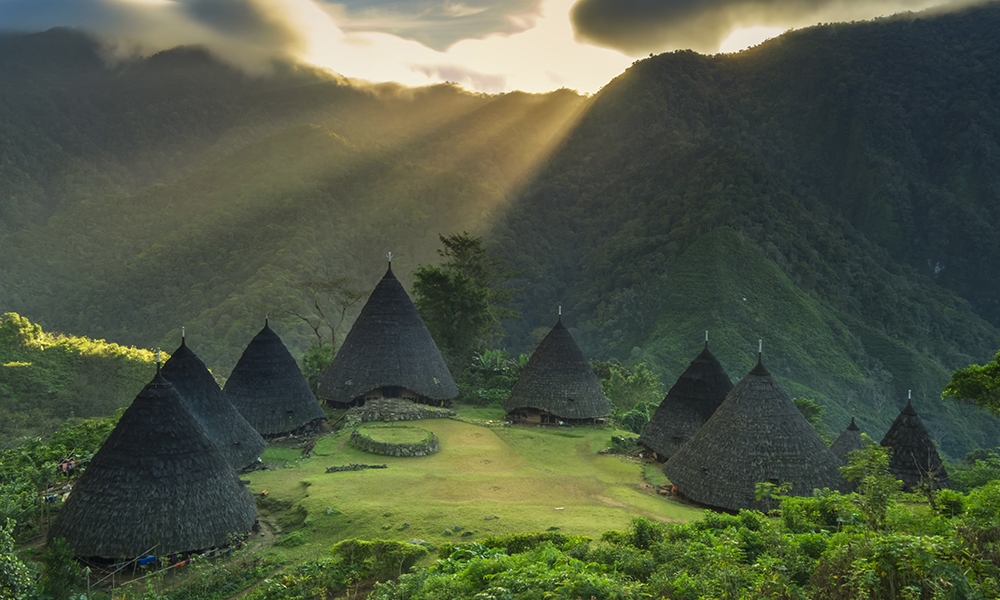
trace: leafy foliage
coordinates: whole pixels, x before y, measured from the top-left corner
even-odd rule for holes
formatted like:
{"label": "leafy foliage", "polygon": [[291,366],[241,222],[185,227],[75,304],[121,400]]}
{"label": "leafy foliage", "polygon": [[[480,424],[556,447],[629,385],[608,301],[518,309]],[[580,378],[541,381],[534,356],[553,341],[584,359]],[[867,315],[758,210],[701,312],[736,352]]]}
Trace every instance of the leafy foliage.
{"label": "leafy foliage", "polygon": [[889,455],[890,449],[870,443],[863,449],[853,451],[848,454],[848,464],[840,469],[846,480],[857,483],[859,498],[859,504],[868,528],[874,532],[884,529],[887,512],[894,495],[900,491],[902,484],[889,470],[890,459]]}
{"label": "leafy foliage", "polygon": [[67,600],[80,586],[81,580],[80,565],[76,563],[74,552],[64,538],[57,538],[48,543],[43,559],[43,569],[40,584],[43,593],[54,600]]}
{"label": "leafy foliage", "polygon": [[1000,352],[998,352],[991,361],[983,365],[971,365],[965,368],[954,371],[949,382],[942,393],[942,398],[968,402],[986,409],[995,414],[1000,414]]}
{"label": "leafy foliage", "polygon": [[639,363],[631,369],[615,361],[597,361],[593,366],[600,382],[602,389],[615,408],[624,413],[632,410],[642,405],[658,405],[665,393],[659,375],[654,372],[644,363]]}
{"label": "leafy foliage", "polygon": [[608,361],[592,361],[592,366],[606,396],[612,404],[612,419],[621,429],[639,434],[649,421],[664,395],[663,386],[658,375],[644,363],[640,363],[631,369],[614,360]]}
{"label": "leafy foliage", "polygon": [[72,476],[81,473],[92,456],[98,450],[117,423],[124,409],[120,409],[113,417],[88,420],[75,424],[68,424],[54,433],[46,443],[36,437],[22,447],[0,450],[0,518],[17,523],[17,529],[10,532],[20,537],[38,531],[40,511],[37,501],[38,493],[67,477],[57,468],[60,463],[66,461],[77,461],[81,464],[72,471]]}
{"label": "leafy foliage", "polygon": [[791,399],[803,416],[821,438],[829,444],[830,442],[829,435],[825,427],[822,422],[822,417],[825,411],[824,407],[811,398],[801,397],[796,397]]}
{"label": "leafy foliage", "polygon": [[509,396],[529,357],[523,353],[515,359],[504,349],[487,349],[474,355],[470,365],[466,367],[458,381],[462,400],[477,406],[499,405]]}
{"label": "leafy foliage", "polygon": [[8,518],[0,528],[0,596],[7,598],[14,598],[27,591],[31,585],[31,571],[14,550],[14,539],[12,534],[16,523]]}
{"label": "leafy foliage", "polygon": [[451,366],[458,367],[468,364],[475,353],[483,351],[490,343],[504,336],[502,321],[521,316],[507,306],[515,291],[507,287],[507,281],[517,274],[505,266],[505,261],[492,255],[484,248],[482,238],[463,233],[439,237],[443,248],[437,252],[445,261],[438,267],[421,265],[414,274],[413,292],[416,306],[439,348]]}
{"label": "leafy foliage", "polygon": [[948,469],[950,482],[958,489],[966,492],[994,481],[1000,481],[1000,456],[993,450],[979,449],[967,454],[961,462],[956,464],[949,464]]}
{"label": "leafy foliage", "polygon": [[321,377],[332,363],[334,358],[334,351],[332,345],[313,345],[303,354],[300,367],[303,375],[307,379],[314,394],[318,391],[318,388]]}
{"label": "leafy foliage", "polygon": [[[897,598],[990,597],[996,589],[1000,565],[996,558],[997,539],[978,534],[997,525],[996,512],[984,513],[980,522],[908,511],[893,503],[893,510],[906,510],[912,518],[894,521],[891,530],[871,532],[863,519],[851,517],[859,496],[827,492],[808,498],[782,498],[782,521],[800,523],[793,529],[751,510],[735,515],[706,512],[702,520],[692,523],[660,523],[637,517],[626,531],[607,531],[596,546],[525,536],[497,537],[489,546],[481,544],[441,547],[441,559],[431,566],[376,585],[372,598],[567,598],[810,598],[891,600]],[[917,533],[913,528],[929,528],[941,533]],[[983,501],[969,497],[970,505],[983,506]],[[789,518],[783,513],[792,509],[798,516]],[[970,529],[973,524],[987,529]]]}
{"label": "leafy foliage", "polygon": [[351,539],[336,543],[331,552],[332,556],[346,565],[351,566],[362,573],[362,578],[375,578],[382,579],[398,576],[402,573],[408,571],[417,561],[428,553],[427,549],[421,546],[390,540],[375,540],[367,541],[355,539]]}

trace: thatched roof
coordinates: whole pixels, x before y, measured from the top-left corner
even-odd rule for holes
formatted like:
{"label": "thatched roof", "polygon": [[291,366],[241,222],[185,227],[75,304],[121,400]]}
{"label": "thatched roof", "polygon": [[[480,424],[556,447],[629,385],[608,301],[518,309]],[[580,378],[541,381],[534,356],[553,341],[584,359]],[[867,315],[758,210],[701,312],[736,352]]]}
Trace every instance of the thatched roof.
{"label": "thatched roof", "polygon": [[710,352],[706,341],[704,350],[698,355],[670,389],[639,437],[638,441],[664,458],[669,458],[699,430],[721,404],[733,386],[729,377],[720,363]]}
{"label": "thatched roof", "polygon": [[249,343],[225,384],[224,394],[249,423],[264,437],[271,437],[291,432],[327,416],[318,403],[296,362],[278,336],[265,322],[265,326]]}
{"label": "thatched roof", "polygon": [[765,500],[755,500],[755,487],[760,482],[791,483],[791,495],[810,495],[815,488],[828,488],[847,491],[849,486],[839,473],[840,460],[832,454],[776,380],[760,362],[731,390],[722,404],[689,442],[680,448],[663,467],[663,471],[682,494],[698,503],[727,510],[751,509],[766,510],[771,504]]}
{"label": "thatched roof", "polygon": [[266,443],[260,435],[246,420],[225,396],[203,362],[187,345],[183,337],[180,346],[172,353],[171,358],[162,366],[162,375],[173,384],[189,410],[202,426],[233,468],[239,470],[256,461],[266,447]]}
{"label": "thatched roof", "polygon": [[403,387],[432,400],[450,399],[458,395],[458,388],[425,324],[407,293],[391,271],[391,263],[386,273],[373,291],[331,365],[321,379],[318,395],[328,401],[346,403],[374,389],[386,387]]}
{"label": "thatched roof", "polygon": [[950,488],[948,476],[934,443],[909,400],[907,404],[895,420],[881,442],[881,446],[891,448],[890,471],[903,482],[905,491],[914,491],[922,479],[933,473],[936,480],[935,489]]}
{"label": "thatched roof", "polygon": [[504,405],[505,411],[509,413],[521,409],[534,409],[541,410],[565,419],[587,419],[608,416],[611,412],[611,407],[590,364],[569,332],[562,323],[560,317],[557,323],[541,342],[528,361]]}
{"label": "thatched roof", "polygon": [[847,460],[847,455],[851,452],[857,450],[864,449],[865,445],[861,437],[861,433],[860,429],[856,424],[853,416],[851,422],[830,447],[831,452],[839,458],[846,464]]}
{"label": "thatched roof", "polygon": [[49,532],[49,539],[66,538],[78,556],[129,559],[147,552],[160,555],[227,546],[232,535],[243,535],[250,531],[256,519],[256,507],[254,499],[169,382],[159,373],[138,395],[92,460],[70,495]]}

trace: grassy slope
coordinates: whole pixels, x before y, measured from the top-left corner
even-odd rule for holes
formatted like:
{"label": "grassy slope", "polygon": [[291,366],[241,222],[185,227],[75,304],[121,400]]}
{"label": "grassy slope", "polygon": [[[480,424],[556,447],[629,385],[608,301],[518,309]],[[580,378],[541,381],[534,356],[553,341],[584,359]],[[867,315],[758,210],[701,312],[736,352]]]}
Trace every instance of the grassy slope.
{"label": "grassy slope", "polygon": [[[248,476],[253,492],[270,491],[263,516],[277,518],[284,532],[303,531],[306,544],[285,550],[292,560],[324,553],[336,542],[347,538],[408,540],[418,538],[434,543],[474,541],[488,535],[547,530],[557,526],[562,533],[598,538],[605,530],[625,528],[632,517],[640,515],[658,519],[692,519],[702,511],[640,491],[644,466],[617,456],[598,454],[614,431],[598,429],[545,430],[487,427],[458,420],[421,420],[420,427],[433,432],[441,440],[442,452],[429,457],[401,458],[374,456],[355,450],[348,445],[349,430],[320,438],[311,457],[293,462],[290,468],[256,472]],[[387,464],[389,468],[328,474],[325,467],[350,463]],[[263,460],[292,459],[299,452],[271,447]],[[457,526],[475,534],[467,536],[443,533]]]}

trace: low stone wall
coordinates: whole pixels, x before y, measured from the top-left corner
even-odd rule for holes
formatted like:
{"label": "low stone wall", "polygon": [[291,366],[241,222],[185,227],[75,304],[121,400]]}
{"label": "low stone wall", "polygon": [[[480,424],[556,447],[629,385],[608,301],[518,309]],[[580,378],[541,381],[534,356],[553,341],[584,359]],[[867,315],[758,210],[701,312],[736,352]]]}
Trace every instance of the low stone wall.
{"label": "low stone wall", "polygon": [[365,452],[386,456],[405,457],[415,457],[431,455],[440,451],[440,442],[433,433],[427,431],[427,437],[420,442],[411,444],[382,442],[371,439],[356,429],[350,436],[350,444],[354,447]]}
{"label": "low stone wall", "polygon": [[428,406],[419,404],[406,400],[394,398],[385,398],[367,401],[363,406],[351,408],[346,416],[346,427],[353,427],[360,423],[382,421],[388,422],[416,420],[434,418],[451,418],[455,413],[447,409]]}

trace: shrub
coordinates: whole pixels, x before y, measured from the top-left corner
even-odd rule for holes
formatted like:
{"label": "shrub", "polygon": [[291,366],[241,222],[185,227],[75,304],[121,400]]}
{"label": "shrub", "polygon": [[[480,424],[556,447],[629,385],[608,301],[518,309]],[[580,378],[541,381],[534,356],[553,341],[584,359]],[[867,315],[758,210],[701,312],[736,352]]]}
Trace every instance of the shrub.
{"label": "shrub", "polygon": [[703,514],[703,518],[695,523],[695,527],[704,530],[724,530],[730,528],[737,528],[743,525],[743,524],[738,516],[726,513],[722,513],[706,510]]}
{"label": "shrub", "polygon": [[0,528],[0,598],[14,598],[27,591],[31,585],[31,572],[27,566],[13,550],[14,540],[12,533],[15,527],[15,522],[7,518]]}
{"label": "shrub", "polygon": [[569,536],[556,532],[538,532],[534,533],[511,534],[502,536],[490,536],[483,539],[481,545],[487,548],[504,549],[507,554],[517,554],[530,551],[545,543],[550,543],[559,550],[566,550],[582,544],[587,545],[592,539],[584,536]]}
{"label": "shrub", "polygon": [[378,539],[370,541],[350,539],[337,543],[331,550],[332,555],[346,565],[353,565],[364,574],[377,579],[385,579],[398,576],[414,565],[417,561],[429,552],[421,546],[389,540]]}
{"label": "shrub", "polygon": [[42,577],[40,582],[41,588],[45,594],[54,600],[61,600],[66,599],[80,586],[80,566],[75,562],[73,550],[64,538],[57,538],[50,542],[43,556],[43,564]]}
{"label": "shrub", "polygon": [[954,490],[944,489],[937,492],[936,507],[937,512],[942,515],[951,517],[960,516],[965,511],[965,498],[963,494]]}

